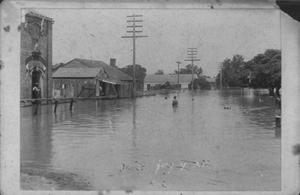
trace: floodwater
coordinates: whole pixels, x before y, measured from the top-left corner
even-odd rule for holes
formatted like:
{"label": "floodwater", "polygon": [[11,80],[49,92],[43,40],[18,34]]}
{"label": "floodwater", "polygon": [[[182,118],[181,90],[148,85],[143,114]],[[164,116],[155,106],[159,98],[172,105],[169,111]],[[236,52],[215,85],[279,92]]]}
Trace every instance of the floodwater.
{"label": "floodwater", "polygon": [[[33,116],[31,107],[21,108],[21,166],[27,168],[36,168],[48,170],[65,171],[81,175],[89,180],[93,190],[197,190],[281,190],[281,141],[279,129],[275,127],[275,115],[280,112],[270,96],[254,95],[253,90],[202,91],[194,92],[192,101],[191,91],[184,91],[139,98],[135,100],[128,99],[112,100],[91,100],[75,102],[71,113],[68,104],[58,104],[57,114],[53,114],[53,105],[42,107],[39,115]],[[172,99],[176,94],[179,104],[177,108],[171,107]]]}

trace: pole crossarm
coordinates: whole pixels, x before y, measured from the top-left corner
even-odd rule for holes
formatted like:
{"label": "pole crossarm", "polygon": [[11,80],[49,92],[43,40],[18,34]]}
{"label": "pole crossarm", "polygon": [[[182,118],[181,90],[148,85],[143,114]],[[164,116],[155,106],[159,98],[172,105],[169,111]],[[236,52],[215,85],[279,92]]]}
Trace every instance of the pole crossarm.
{"label": "pole crossarm", "polygon": [[140,33],[144,31],[142,31],[138,30],[140,31],[125,31],[128,33]]}
{"label": "pole crossarm", "polygon": [[144,26],[141,25],[130,25],[126,27],[130,28],[139,28]]}
{"label": "pole crossarm", "polygon": [[187,59],[199,59],[194,56],[188,56]]}
{"label": "pole crossarm", "polygon": [[149,36],[145,36],[139,35],[140,36],[134,35],[136,36],[123,36],[120,38],[140,38],[147,37]]}
{"label": "pole crossarm", "polygon": [[132,19],[134,20],[127,20],[127,22],[143,22],[143,20],[138,20]]}
{"label": "pole crossarm", "polygon": [[200,61],[200,59],[186,59],[183,61]]}
{"label": "pole crossarm", "polygon": [[132,15],[126,16],[130,18],[131,17],[142,17],[144,15],[139,15],[141,14],[137,15]]}

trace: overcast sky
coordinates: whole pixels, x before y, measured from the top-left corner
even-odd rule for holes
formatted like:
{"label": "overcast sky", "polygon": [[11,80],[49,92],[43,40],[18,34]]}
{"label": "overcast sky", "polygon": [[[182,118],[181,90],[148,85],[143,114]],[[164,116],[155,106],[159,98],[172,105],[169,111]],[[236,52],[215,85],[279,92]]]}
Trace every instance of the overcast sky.
{"label": "overcast sky", "polygon": [[188,63],[184,61],[187,55],[187,48],[192,47],[198,48],[198,57],[202,61],[195,63],[203,68],[204,74],[211,76],[216,76],[218,69],[218,64],[226,58],[230,58],[235,54],[241,54],[247,60],[269,48],[280,49],[280,23],[278,10],[252,10],[190,9],[187,10],[179,9],[98,9],[38,9],[37,12],[54,19],[53,32],[53,63],[66,62],[74,58],[82,58],[99,60],[109,63],[109,58],[116,58],[118,67],[122,67],[132,63],[132,39],[122,39],[121,36],[126,35],[126,16],[133,14],[143,14],[143,34],[150,36],[147,38],[138,39],[136,45],[137,49],[136,63],[140,64],[146,68],[148,74],[154,73],[159,69],[163,69],[165,73],[173,73],[177,66],[176,61],[183,62],[182,67]]}

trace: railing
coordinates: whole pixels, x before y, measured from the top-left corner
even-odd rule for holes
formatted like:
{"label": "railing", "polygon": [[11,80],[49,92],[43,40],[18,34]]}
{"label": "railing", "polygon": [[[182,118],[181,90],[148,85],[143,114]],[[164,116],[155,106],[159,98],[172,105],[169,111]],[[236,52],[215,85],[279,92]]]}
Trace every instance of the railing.
{"label": "railing", "polygon": [[[36,103],[41,104],[52,104],[56,102],[61,103],[67,103],[71,102],[71,100],[75,101],[77,100],[81,100],[96,99],[94,100],[101,99],[113,99],[118,97],[114,95],[109,95],[111,96],[106,96],[88,97],[68,97],[50,98],[46,98],[28,99],[22,99],[20,100],[21,104],[21,106],[27,106],[31,106]],[[23,102],[23,105],[22,104]]]}

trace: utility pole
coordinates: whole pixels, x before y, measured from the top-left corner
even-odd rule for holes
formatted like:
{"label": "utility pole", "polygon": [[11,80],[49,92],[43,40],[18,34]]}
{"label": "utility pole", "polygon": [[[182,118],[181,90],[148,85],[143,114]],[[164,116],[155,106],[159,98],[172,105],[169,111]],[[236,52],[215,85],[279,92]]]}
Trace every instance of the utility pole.
{"label": "utility pole", "polygon": [[220,88],[222,91],[223,87],[223,65],[221,61],[220,66]]}
{"label": "utility pole", "polygon": [[136,35],[143,32],[140,28],[144,27],[140,23],[144,20],[141,20],[142,15],[130,15],[128,16],[127,17],[127,23],[128,23],[126,32],[130,35],[122,36],[122,38],[128,38],[132,39],[133,43],[133,53],[132,57],[133,73],[133,91],[132,93],[134,99],[136,96],[136,57],[136,39],[139,38],[147,37],[149,36],[141,35]]}
{"label": "utility pole", "polygon": [[192,90],[194,90],[194,82],[193,84],[194,76],[194,63],[195,61],[199,61],[201,60],[196,58],[197,52],[198,54],[197,48],[188,48],[187,54],[188,56],[188,58],[183,61],[190,61],[192,66]]}
{"label": "utility pole", "polygon": [[221,63],[220,70],[220,88],[222,91],[223,86],[222,82],[223,83],[222,79],[223,81],[223,74],[222,76],[223,72],[223,68]]}
{"label": "utility pole", "polygon": [[178,65],[178,73],[177,71],[178,77],[178,82],[177,82],[179,85],[179,73],[180,75],[179,70],[179,65],[182,63],[178,61],[176,62]]}

